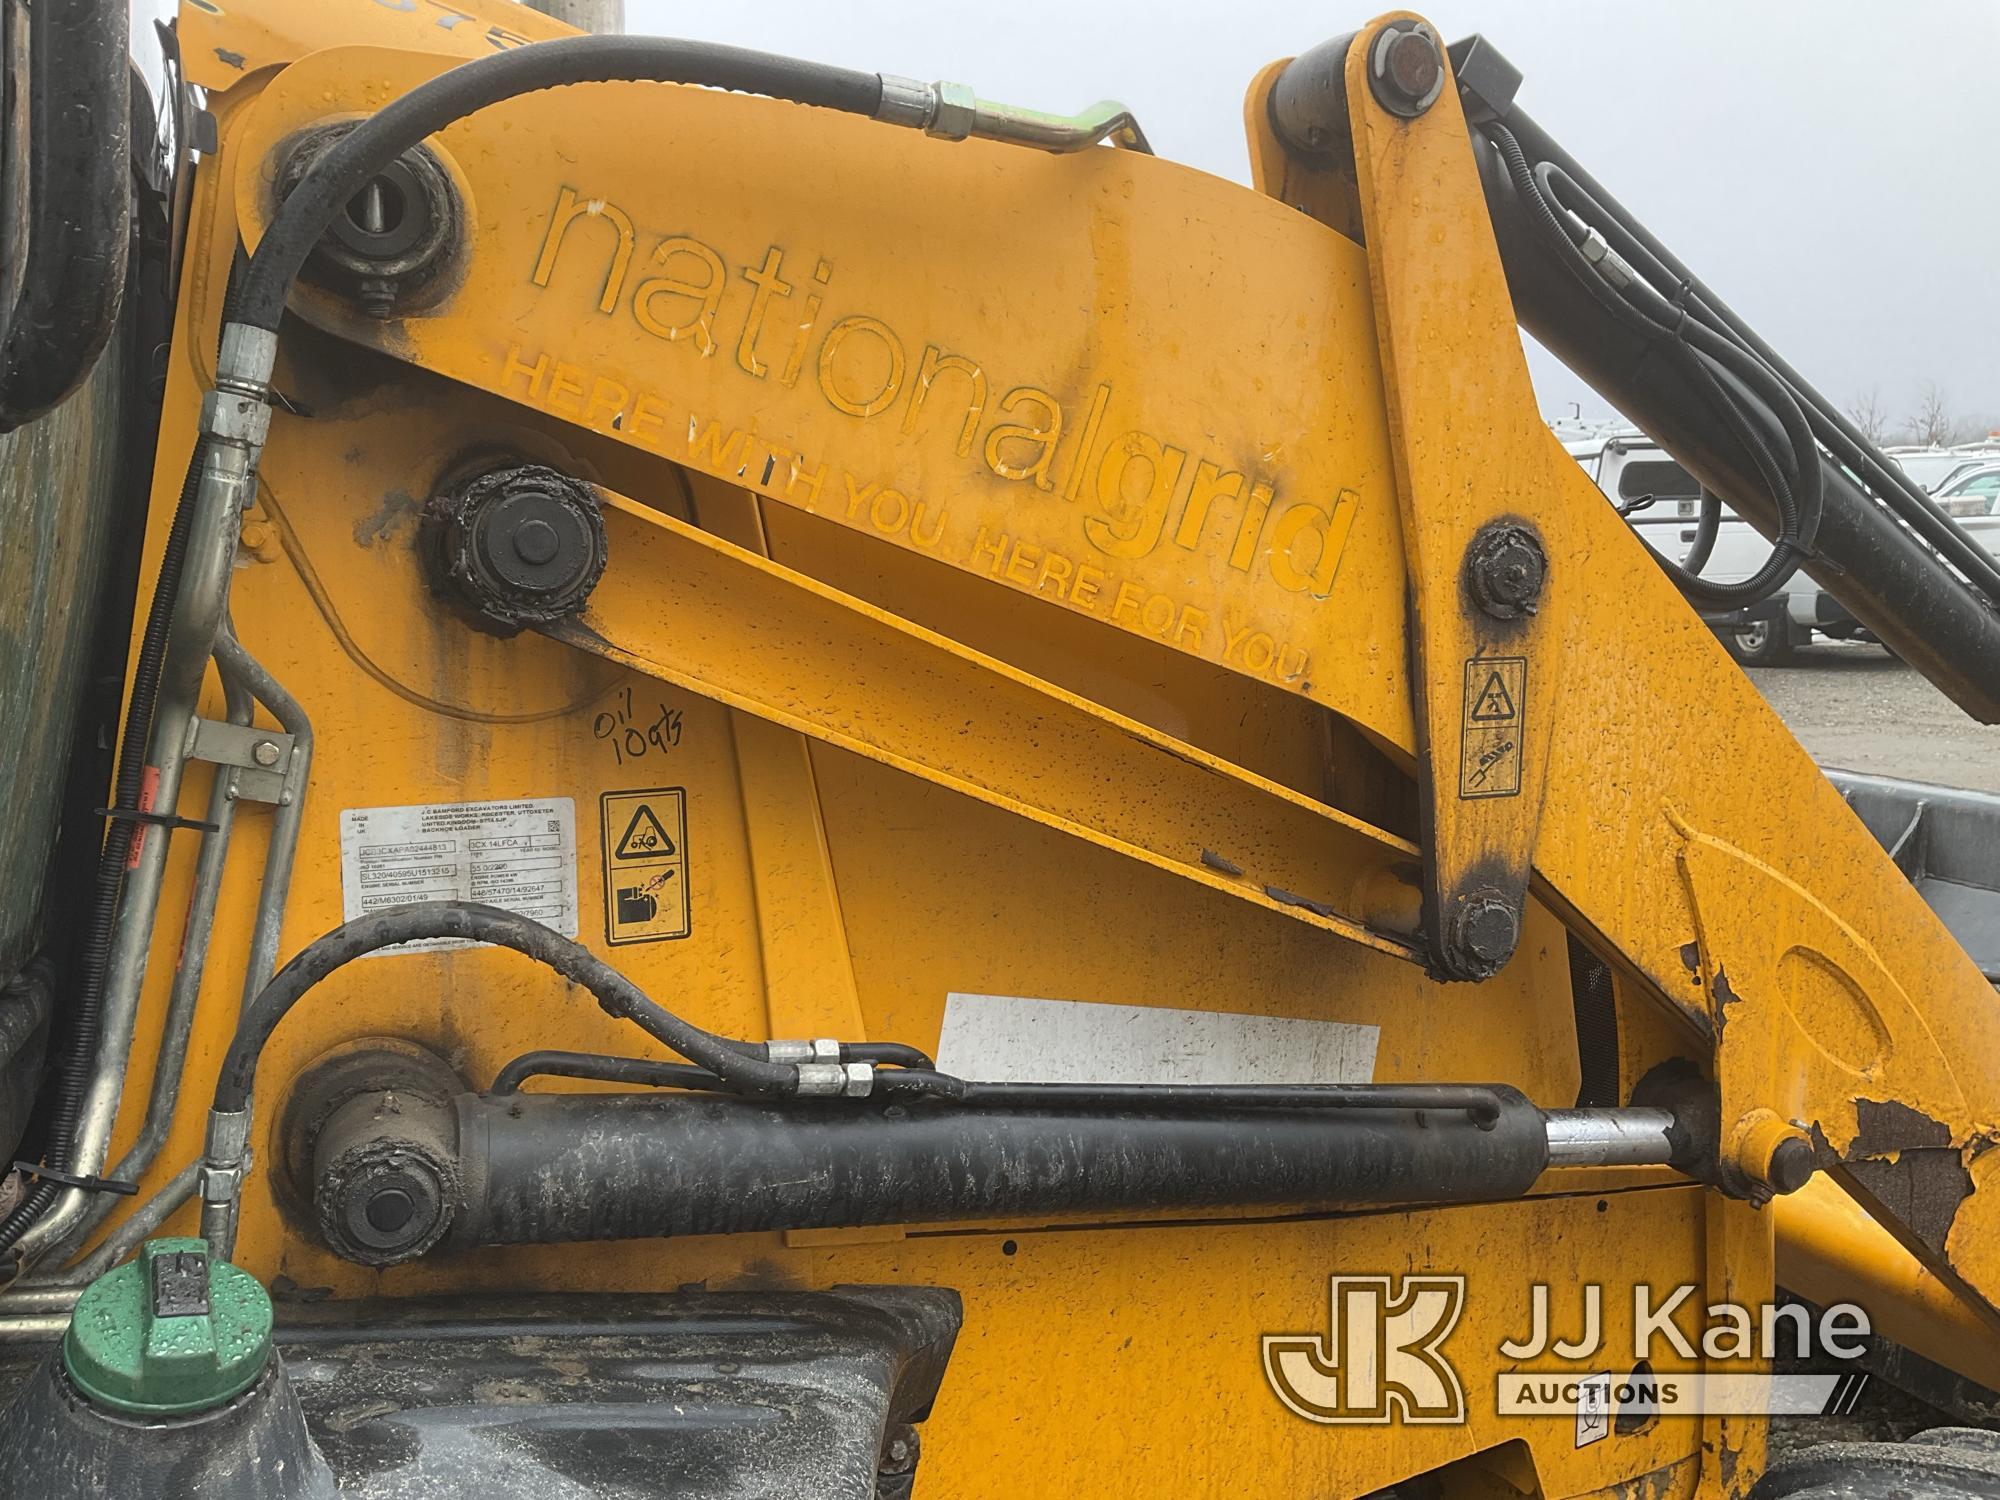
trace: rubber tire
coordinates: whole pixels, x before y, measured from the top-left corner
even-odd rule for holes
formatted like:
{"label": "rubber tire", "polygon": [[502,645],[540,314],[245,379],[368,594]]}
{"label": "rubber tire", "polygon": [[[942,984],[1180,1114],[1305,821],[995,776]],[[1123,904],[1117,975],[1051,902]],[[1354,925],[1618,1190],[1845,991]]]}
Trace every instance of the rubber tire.
{"label": "rubber tire", "polygon": [[1977,1429],[1942,1428],[1916,1434],[1905,1442],[1819,1443],[1776,1461],[1753,1489],[1753,1500],[1961,1500],[1991,1500],[2000,1494],[2000,1434]]}
{"label": "rubber tire", "polygon": [[1776,666],[1786,664],[1792,659],[1794,647],[1789,619],[1782,618],[1767,618],[1747,627],[1729,627],[1720,632],[1723,643],[1733,658],[1744,666]]}

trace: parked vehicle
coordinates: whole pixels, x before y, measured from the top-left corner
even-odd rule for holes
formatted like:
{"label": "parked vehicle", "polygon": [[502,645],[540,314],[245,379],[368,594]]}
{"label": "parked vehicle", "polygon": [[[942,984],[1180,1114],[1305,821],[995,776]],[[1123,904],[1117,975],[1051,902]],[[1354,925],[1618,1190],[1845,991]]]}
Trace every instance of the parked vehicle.
{"label": "parked vehicle", "polygon": [[[1696,538],[1701,494],[1699,482],[1642,432],[1630,427],[1565,423],[1554,426],[1568,451],[1626,517],[1633,530],[1660,555],[1684,566]],[[1877,640],[1833,595],[1798,569],[1765,601],[1738,610],[1699,609],[1734,657],[1745,665],[1780,665],[1817,635],[1836,640]],[[1932,491],[1940,506],[1992,553],[2000,557],[2000,452],[1984,444],[1970,449],[1889,449],[1890,456],[1919,483],[1948,464]],[[1750,577],[1768,557],[1772,543],[1724,504],[1717,537],[1701,576],[1722,583]]]}
{"label": "parked vehicle", "polygon": [[1976,535],[1984,537],[2000,530],[2000,516],[1996,516],[1996,509],[2000,509],[2000,457],[1974,466],[1956,477],[1936,492],[1939,503],[1948,514],[1967,522],[1987,521],[1987,525],[1968,525],[1966,529]]}
{"label": "parked vehicle", "polygon": [[[1644,433],[1628,428],[1566,441],[1564,446],[1620,510],[1637,535],[1662,556],[1684,566],[1697,535],[1701,484]],[[1737,660],[1747,665],[1776,665],[1788,660],[1796,647],[1809,642],[1815,629],[1850,637],[1858,628],[1850,615],[1843,622],[1830,617],[1840,608],[1801,572],[1794,572],[1768,599],[1744,608],[1699,611]],[[1701,575],[1719,582],[1734,582],[1754,575],[1769,554],[1771,543],[1725,505],[1714,545]]]}
{"label": "parked vehicle", "polygon": [[1968,451],[1960,449],[1907,447],[1886,450],[1888,456],[1911,478],[1928,491],[1934,494],[1993,457],[1990,453]]}

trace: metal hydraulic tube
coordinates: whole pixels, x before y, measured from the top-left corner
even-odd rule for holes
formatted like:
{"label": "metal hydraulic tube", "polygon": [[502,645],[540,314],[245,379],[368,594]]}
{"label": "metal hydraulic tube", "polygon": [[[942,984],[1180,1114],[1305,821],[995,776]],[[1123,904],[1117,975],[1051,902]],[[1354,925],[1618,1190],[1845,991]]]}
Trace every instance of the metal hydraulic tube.
{"label": "metal hydraulic tube", "polygon": [[[270,421],[265,386],[274,359],[275,335],[231,324],[222,342],[216,387],[204,404],[199,476],[194,494],[189,547],[174,604],[146,756],[148,807],[168,814],[176,807],[191,744],[188,732],[208,664],[225,620],[228,586],[243,512],[254,499],[256,464]],[[70,1159],[70,1169],[93,1175],[103,1167],[123,1085],[166,864],[168,839],[164,829],[150,828],[135,834],[107,964],[101,1030]],[[20,1236],[21,1255],[30,1262],[69,1237],[87,1216],[88,1192],[65,1186],[49,1207]]]}

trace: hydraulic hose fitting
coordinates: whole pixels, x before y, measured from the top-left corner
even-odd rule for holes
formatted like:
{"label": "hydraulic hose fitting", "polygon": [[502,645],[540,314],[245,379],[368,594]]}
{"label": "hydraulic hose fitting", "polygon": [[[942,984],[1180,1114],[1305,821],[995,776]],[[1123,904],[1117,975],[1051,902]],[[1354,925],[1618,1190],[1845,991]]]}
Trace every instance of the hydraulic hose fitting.
{"label": "hydraulic hose fitting", "polygon": [[240,1111],[211,1110],[197,1188],[201,1204],[200,1229],[213,1254],[224,1260],[233,1254],[243,1184],[252,1164],[249,1144],[251,1113],[247,1106]]}
{"label": "hydraulic hose fitting", "polygon": [[875,1066],[867,1063],[807,1062],[796,1065],[798,1075],[796,1093],[798,1097],[835,1097],[864,1098],[873,1094]]}
{"label": "hydraulic hose fitting", "polygon": [[201,429],[211,448],[219,445],[247,453],[252,471],[267,437],[270,418],[270,378],[275,361],[277,340],[274,333],[239,323],[230,323],[224,330],[217,359],[215,387],[204,396]]}
{"label": "hydraulic hose fitting", "polygon": [[842,1044],[835,1038],[815,1038],[810,1040],[775,1039],[762,1044],[763,1054],[767,1061],[778,1063],[800,1064],[812,1062],[835,1063],[842,1061]]}
{"label": "hydraulic hose fitting", "polygon": [[878,121],[921,130],[935,138],[954,141],[977,137],[1059,153],[1081,150],[1107,140],[1117,147],[1151,154],[1151,147],[1131,110],[1116,101],[1102,101],[1073,116],[1050,114],[978,98],[971,86],[949,82],[928,83],[896,75],[880,75],[881,99],[873,117]]}

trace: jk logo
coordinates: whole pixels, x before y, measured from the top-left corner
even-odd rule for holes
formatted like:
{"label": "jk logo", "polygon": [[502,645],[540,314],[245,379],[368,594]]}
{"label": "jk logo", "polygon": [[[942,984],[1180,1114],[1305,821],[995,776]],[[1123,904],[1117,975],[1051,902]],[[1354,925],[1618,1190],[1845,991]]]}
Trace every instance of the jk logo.
{"label": "jk logo", "polygon": [[1456,1372],[1439,1350],[1464,1311],[1464,1276],[1403,1276],[1399,1293],[1388,1276],[1330,1277],[1330,1316],[1327,1334],[1267,1334],[1262,1340],[1264,1373],[1284,1406],[1309,1421],[1326,1424],[1385,1424],[1397,1417],[1411,1424],[1455,1424],[1465,1421],[1464,1393]]}

